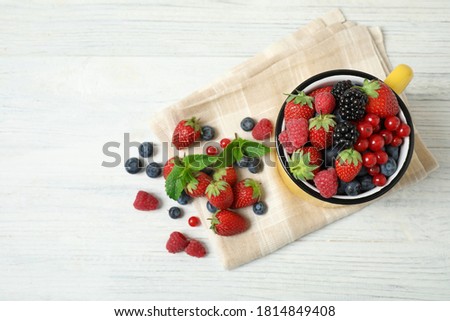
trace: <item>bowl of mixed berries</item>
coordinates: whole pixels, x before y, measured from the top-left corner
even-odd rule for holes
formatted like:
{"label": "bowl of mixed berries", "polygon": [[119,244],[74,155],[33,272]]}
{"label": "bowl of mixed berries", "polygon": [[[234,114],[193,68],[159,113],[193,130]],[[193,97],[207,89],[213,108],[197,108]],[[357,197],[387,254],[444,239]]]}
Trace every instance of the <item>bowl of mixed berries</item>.
{"label": "bowl of mixed berries", "polygon": [[359,204],[375,200],[393,188],[405,173],[410,163],[414,149],[414,137],[412,120],[406,106],[399,96],[412,78],[412,71],[407,65],[400,65],[383,81],[369,74],[353,70],[332,70],[315,75],[302,83],[289,94],[283,104],[278,117],[275,130],[278,169],[283,180],[292,192],[320,206],[334,206]]}

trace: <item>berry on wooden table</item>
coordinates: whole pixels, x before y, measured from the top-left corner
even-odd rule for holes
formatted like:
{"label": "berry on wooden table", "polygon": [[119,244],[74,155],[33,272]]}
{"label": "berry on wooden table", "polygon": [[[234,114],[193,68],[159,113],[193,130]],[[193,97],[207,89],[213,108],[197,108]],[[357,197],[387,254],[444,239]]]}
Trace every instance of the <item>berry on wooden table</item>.
{"label": "berry on wooden table", "polygon": [[188,220],[188,224],[192,227],[195,227],[199,225],[200,224],[200,220],[199,218],[195,216],[191,216]]}
{"label": "berry on wooden table", "polygon": [[206,250],[202,243],[196,240],[190,240],[189,243],[185,249],[185,251],[188,255],[199,258],[204,257],[206,254]]}
{"label": "berry on wooden table", "polygon": [[169,208],[169,215],[172,219],[176,219],[180,217],[181,217],[182,213],[181,209],[178,207],[174,207],[176,206]]}
{"label": "berry on wooden table", "polygon": [[189,242],[185,236],[185,235],[180,232],[176,231],[171,233],[169,238],[166,244],[166,249],[171,253],[176,253],[184,251],[187,246],[188,246]]}
{"label": "berry on wooden table", "polygon": [[146,173],[148,177],[152,178],[156,178],[160,176],[162,172],[161,165],[155,162],[151,162],[146,168]]}
{"label": "berry on wooden table", "polygon": [[143,169],[143,165],[140,159],[136,158],[129,158],[125,163],[125,169],[128,173],[133,174],[135,174],[139,172]]}
{"label": "berry on wooden table", "polygon": [[240,125],[243,130],[248,132],[253,130],[251,129],[253,129],[255,125],[255,121],[254,119],[250,117],[246,117],[241,121]]}
{"label": "berry on wooden table", "polygon": [[143,142],[139,147],[139,155],[146,158],[151,157],[153,154],[153,143],[151,142]]}
{"label": "berry on wooden table", "polygon": [[215,130],[213,127],[209,126],[203,126],[201,129],[201,138],[206,141],[208,141],[212,140],[215,136]]}
{"label": "berry on wooden table", "polygon": [[270,120],[263,118],[256,124],[252,131],[252,135],[254,139],[258,140],[262,140],[266,139],[270,137],[273,130],[273,126]]}
{"label": "berry on wooden table", "polygon": [[227,138],[223,138],[220,142],[220,146],[223,148],[224,148],[230,144],[231,140]]}
{"label": "berry on wooden table", "polygon": [[193,199],[183,190],[180,195],[177,201],[180,205],[186,205]]}
{"label": "berry on wooden table", "polygon": [[138,210],[144,211],[148,211],[157,209],[159,205],[159,202],[157,198],[156,198],[151,194],[144,191],[139,191],[136,196],[133,206]]}
{"label": "berry on wooden table", "polygon": [[258,215],[262,215],[266,213],[267,209],[267,207],[265,203],[261,201],[259,201],[254,204],[253,205],[253,212]]}

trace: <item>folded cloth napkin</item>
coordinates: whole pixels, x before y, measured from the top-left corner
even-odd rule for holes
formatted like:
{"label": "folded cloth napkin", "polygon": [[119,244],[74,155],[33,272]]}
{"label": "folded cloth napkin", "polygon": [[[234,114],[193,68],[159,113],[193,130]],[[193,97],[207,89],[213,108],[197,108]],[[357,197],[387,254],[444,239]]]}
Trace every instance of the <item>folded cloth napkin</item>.
{"label": "folded cloth napkin", "polygon": [[[218,137],[234,137],[234,133],[238,132],[242,138],[251,138],[250,133],[245,133],[239,128],[240,120],[247,116],[251,116],[257,119],[268,118],[274,122],[285,97],[282,93],[290,92],[300,83],[315,74],[332,69],[357,69],[371,74],[383,80],[391,69],[383,43],[382,33],[379,28],[370,28],[349,22],[339,10],[334,10],[274,44],[259,54],[231,70],[229,73],[205,88],[195,92],[172,106],[168,107],[151,121],[151,127],[157,137],[162,141],[169,142],[174,128],[180,120],[194,116],[200,117],[204,123],[215,127]],[[359,210],[368,204],[333,208],[320,208],[300,199],[290,193],[281,180],[275,166],[266,166],[262,172],[250,175],[261,182],[264,190],[264,199],[269,208],[268,213],[261,216],[254,215],[251,208],[239,209],[240,213],[249,219],[251,227],[247,232],[231,237],[220,237],[209,231],[209,236],[226,269],[231,269],[264,256],[301,237]],[[428,173],[437,168],[437,163],[416,132],[415,143],[415,152],[407,172],[393,191],[424,179]],[[207,219],[211,214],[206,210],[204,198],[194,202],[205,226],[209,226]],[[269,157],[273,163],[276,156],[274,150]],[[241,178],[251,176],[246,172],[241,172]]]}

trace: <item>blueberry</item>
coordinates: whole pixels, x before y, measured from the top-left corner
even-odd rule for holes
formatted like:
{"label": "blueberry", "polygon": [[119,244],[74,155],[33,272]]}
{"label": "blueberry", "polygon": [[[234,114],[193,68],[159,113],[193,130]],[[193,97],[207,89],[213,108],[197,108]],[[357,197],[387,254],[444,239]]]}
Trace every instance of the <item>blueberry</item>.
{"label": "blueberry", "polygon": [[261,171],[263,167],[263,163],[260,161],[255,165],[250,165],[248,168],[248,169],[251,173],[255,174]]}
{"label": "blueberry", "polygon": [[395,172],[397,169],[397,163],[394,158],[390,157],[389,156],[387,163],[381,165],[380,167],[381,173],[387,177],[392,176]]}
{"label": "blueberry", "polygon": [[339,195],[346,195],[345,189],[348,183],[347,183],[343,181],[339,180],[339,183],[337,193]]}
{"label": "blueberry", "polygon": [[346,185],[345,189],[345,193],[350,196],[354,196],[358,195],[361,191],[362,190],[361,183],[357,180],[353,180]]}
{"label": "blueberry", "polygon": [[151,178],[156,178],[160,176],[162,171],[160,164],[153,162],[146,167],[146,174]]}
{"label": "blueberry", "polygon": [[169,215],[172,219],[176,219],[180,217],[181,217],[182,213],[180,208],[174,206],[169,209]]}
{"label": "blueberry", "polygon": [[215,135],[215,129],[210,126],[203,126],[202,129],[202,139],[206,141],[209,141],[213,139]]}
{"label": "blueberry", "polygon": [[218,209],[214,206],[208,201],[206,205],[208,211],[212,213],[215,213],[217,210]]}
{"label": "blueberry", "polygon": [[243,130],[249,132],[247,131],[251,131],[254,127],[255,125],[255,121],[250,117],[246,117],[241,121],[240,125]]}
{"label": "blueberry", "polygon": [[361,190],[364,192],[368,191],[374,188],[376,186],[373,184],[373,180],[372,176],[368,175],[364,176],[360,179],[361,186]]}
{"label": "blueberry", "polygon": [[147,158],[152,156],[153,154],[153,143],[151,142],[143,142],[139,147],[139,153],[141,157],[143,157]]}
{"label": "blueberry", "polygon": [[141,171],[142,169],[142,163],[140,159],[136,158],[129,158],[125,163],[125,168],[127,172],[131,174],[135,174]]}
{"label": "blueberry", "polygon": [[358,171],[357,177],[361,177],[367,175],[368,173],[367,169],[364,165],[359,172]]}
{"label": "blueberry", "polygon": [[266,213],[267,209],[267,207],[265,203],[261,201],[257,201],[253,206],[253,212],[258,215],[262,215]]}
{"label": "blueberry", "polygon": [[249,167],[250,164],[254,164],[254,158],[244,155],[241,159],[236,162],[236,165],[241,168],[248,167]]}
{"label": "blueberry", "polygon": [[398,146],[396,147],[389,145],[387,146],[386,147],[386,153],[395,160],[397,161],[399,156],[399,148]]}
{"label": "blueberry", "polygon": [[210,176],[212,176],[214,173],[214,169],[210,168],[211,167],[207,167],[205,168],[200,171]]}
{"label": "blueberry", "polygon": [[325,151],[325,162],[324,166],[326,167],[330,167],[334,166],[335,160],[340,150],[340,148],[336,146],[332,148],[326,148]]}
{"label": "blueberry", "polygon": [[191,196],[190,196],[183,190],[180,196],[177,201],[180,205],[184,205],[188,204],[191,199]]}

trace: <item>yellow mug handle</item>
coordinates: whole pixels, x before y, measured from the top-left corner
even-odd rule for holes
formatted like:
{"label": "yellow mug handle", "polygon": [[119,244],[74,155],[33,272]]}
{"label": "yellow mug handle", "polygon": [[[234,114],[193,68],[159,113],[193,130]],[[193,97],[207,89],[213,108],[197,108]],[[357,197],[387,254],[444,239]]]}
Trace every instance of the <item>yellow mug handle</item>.
{"label": "yellow mug handle", "polygon": [[404,64],[400,64],[394,68],[392,72],[388,75],[384,82],[392,89],[395,93],[400,94],[404,91],[413,77],[413,70],[409,66]]}

